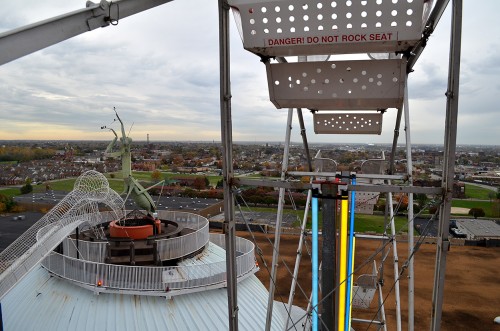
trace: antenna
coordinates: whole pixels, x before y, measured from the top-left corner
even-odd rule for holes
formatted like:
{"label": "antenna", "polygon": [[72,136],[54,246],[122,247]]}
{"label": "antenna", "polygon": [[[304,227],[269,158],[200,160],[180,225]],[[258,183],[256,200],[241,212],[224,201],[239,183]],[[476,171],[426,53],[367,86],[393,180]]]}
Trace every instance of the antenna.
{"label": "antenna", "polygon": [[127,138],[129,136],[132,129],[135,123],[134,121],[131,126],[127,135]]}

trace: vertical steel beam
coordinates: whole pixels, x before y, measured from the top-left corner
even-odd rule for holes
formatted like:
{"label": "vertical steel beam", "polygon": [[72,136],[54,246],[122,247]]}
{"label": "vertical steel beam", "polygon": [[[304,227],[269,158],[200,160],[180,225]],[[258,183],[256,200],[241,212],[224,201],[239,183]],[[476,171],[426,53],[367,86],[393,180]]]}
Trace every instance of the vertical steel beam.
{"label": "vertical steel beam", "polygon": [[[321,317],[324,325],[330,330],[336,330],[335,318],[336,314],[335,296],[336,274],[337,257],[336,246],[336,200],[329,198],[323,198],[322,201],[322,236],[323,240],[322,245],[322,274],[321,281],[322,283],[321,292],[325,295],[332,293],[328,298],[322,300],[322,313]],[[322,195],[336,197],[338,193],[338,185],[334,184],[321,184]]]}
{"label": "vertical steel beam", "polygon": [[297,113],[299,121],[300,129],[300,133],[302,138],[308,166],[308,171],[313,171],[312,163],[307,139],[303,116],[301,108],[297,108]]}
{"label": "vertical steel beam", "polygon": [[319,280],[318,245],[319,240],[318,239],[318,198],[313,196],[312,201],[312,266],[312,280],[311,301],[310,299],[312,315],[311,328],[312,331],[319,331],[318,324],[318,284]]}
{"label": "vertical steel beam", "polygon": [[224,219],[223,228],[225,236],[226,254],[226,274],[227,282],[229,330],[234,331],[238,330],[237,282],[236,261],[235,236],[234,197],[231,185],[233,177],[232,127],[231,108],[230,67],[229,21],[229,6],[226,0],[219,0],[219,39],[220,73],[221,136],[223,153],[223,163],[222,167],[223,173],[224,213]]}
{"label": "vertical steel beam", "polygon": [[[393,205],[392,201],[392,194],[390,191],[388,194],[388,200],[387,202],[390,215],[391,235],[393,239],[392,245],[393,247],[393,261],[395,284],[395,292],[396,314],[396,330],[401,331],[401,318],[400,295],[400,290],[399,285],[400,283],[398,279],[399,275],[399,263],[398,256],[396,239],[395,235],[396,235]],[[389,174],[394,174],[394,169],[397,145],[402,114],[402,108],[398,108],[397,116],[395,126],[393,139],[393,143],[391,151],[389,169]],[[387,183],[390,185],[390,181]],[[387,211],[387,205],[386,207],[386,213]]]}
{"label": "vertical steel beam", "polygon": [[459,88],[459,82],[461,51],[462,17],[462,0],[452,0],[452,14],[450,47],[449,70],[448,85],[446,95],[447,99],[446,108],[445,131],[442,186],[445,192],[443,202],[440,207],[440,213],[438,233],[438,239],[436,251],[436,261],[432,302],[432,313],[430,330],[435,331],[440,330],[441,323],[444,288],[446,261],[446,255],[449,248],[449,222],[453,190],[456,143]]}
{"label": "vertical steel beam", "polygon": [[[270,285],[269,290],[268,305],[266,321],[266,330],[269,331],[271,327],[272,317],[274,298],[275,286],[279,256],[281,230],[285,193],[285,188],[279,188],[279,195],[278,208],[275,229],[275,236],[273,250]],[[290,140],[292,125],[293,110],[291,107],[288,111],[286,134],[283,158],[282,162],[281,179],[283,182],[286,178],[286,173],[288,169],[289,154]]]}
{"label": "vertical steel beam", "polygon": [[[400,297],[399,266],[398,253],[397,248],[396,233],[394,215],[393,201],[392,196],[392,192],[388,192],[388,199],[387,203],[389,204],[390,220],[391,233],[393,250],[393,256],[394,278],[395,283],[394,287],[395,293],[396,315],[396,330],[401,331],[401,306]],[[390,180],[388,184],[391,184]]]}
{"label": "vertical steel beam", "polygon": [[[312,190],[310,188],[307,195],[306,206],[305,206],[303,219],[301,227],[301,233],[299,241],[294,269],[289,297],[288,303],[287,308],[288,306],[288,311],[291,311],[293,304],[293,300],[297,283],[298,275],[302,253],[303,245],[305,241],[305,236],[309,210],[311,203],[312,194]],[[287,318],[285,325],[284,330],[288,330],[291,319]],[[310,179],[310,184],[312,181]]]}
{"label": "vertical steel beam", "polygon": [[394,168],[396,152],[398,139],[399,137],[399,132],[402,114],[402,108],[398,108],[397,116],[395,126],[393,139],[393,143],[391,151],[389,168],[389,172],[391,175],[394,174]]}
{"label": "vertical steel beam", "polygon": [[[414,257],[413,253],[414,245],[414,224],[413,193],[408,193],[408,255],[409,259],[408,264],[408,331],[414,331]],[[407,77],[405,86],[404,99],[405,132],[406,142],[406,154],[407,164],[408,184],[413,187],[412,164],[412,146],[411,141],[410,118],[408,97],[408,75]]]}
{"label": "vertical steel beam", "polygon": [[[355,244],[354,229],[356,193],[354,189],[348,193],[350,193],[351,199],[349,209],[349,226],[348,255],[347,282],[346,309],[346,313],[345,330],[349,331],[351,327],[352,298],[353,282],[353,277],[355,248]],[[356,177],[352,177],[351,182],[352,186],[356,185]]]}

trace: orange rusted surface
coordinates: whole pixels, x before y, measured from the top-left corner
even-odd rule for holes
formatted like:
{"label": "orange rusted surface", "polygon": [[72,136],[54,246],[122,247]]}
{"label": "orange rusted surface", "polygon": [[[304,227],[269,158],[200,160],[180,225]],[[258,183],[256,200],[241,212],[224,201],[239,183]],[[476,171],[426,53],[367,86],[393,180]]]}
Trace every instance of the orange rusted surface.
{"label": "orange rusted surface", "polygon": [[[148,237],[153,235],[153,226],[148,224],[149,225],[131,226],[121,226],[115,223],[118,221],[111,221],[109,227],[110,236],[113,237],[130,238],[136,240],[145,239]],[[155,220],[155,225],[157,228],[157,233],[160,233],[161,229],[161,223],[159,220]]]}

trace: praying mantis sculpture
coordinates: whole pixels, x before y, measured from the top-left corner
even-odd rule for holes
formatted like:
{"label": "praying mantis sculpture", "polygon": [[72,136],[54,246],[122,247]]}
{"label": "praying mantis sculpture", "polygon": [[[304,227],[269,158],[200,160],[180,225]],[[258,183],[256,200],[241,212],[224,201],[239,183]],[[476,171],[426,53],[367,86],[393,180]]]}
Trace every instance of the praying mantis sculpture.
{"label": "praying mantis sculpture", "polygon": [[[124,182],[124,190],[121,195],[126,194],[125,202],[130,195],[139,207],[145,210],[151,215],[156,212],[156,206],[151,196],[147,191],[157,185],[163,183],[162,181],[145,189],[132,175],[131,164],[131,145],[132,139],[126,135],[124,125],[115,108],[114,108],[116,119],[121,123],[121,132],[122,136],[120,139],[115,130],[111,128],[107,128],[115,135],[114,139],[109,143],[104,154],[108,157],[121,157],[122,167],[122,174]],[[119,138],[120,142],[119,151],[112,152]]]}

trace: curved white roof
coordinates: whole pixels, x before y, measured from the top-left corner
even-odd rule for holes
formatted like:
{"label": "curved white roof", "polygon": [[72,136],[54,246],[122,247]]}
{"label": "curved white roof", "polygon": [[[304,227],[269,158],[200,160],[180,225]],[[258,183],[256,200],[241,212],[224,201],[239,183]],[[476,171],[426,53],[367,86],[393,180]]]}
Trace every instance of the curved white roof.
{"label": "curved white roof", "polygon": [[[63,331],[72,330],[125,330],[228,330],[227,305],[227,290],[223,288],[177,296],[167,299],[159,297],[118,294],[97,294],[59,278],[51,276],[43,267],[36,267],[1,300],[2,317],[4,330],[59,330]],[[265,325],[268,292],[254,274],[253,275],[238,283],[239,326],[240,330],[263,330]],[[281,305],[275,304],[272,329],[282,330],[286,316]]]}

